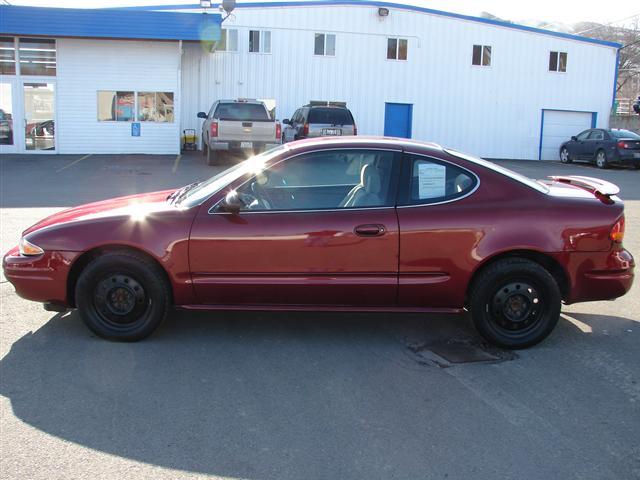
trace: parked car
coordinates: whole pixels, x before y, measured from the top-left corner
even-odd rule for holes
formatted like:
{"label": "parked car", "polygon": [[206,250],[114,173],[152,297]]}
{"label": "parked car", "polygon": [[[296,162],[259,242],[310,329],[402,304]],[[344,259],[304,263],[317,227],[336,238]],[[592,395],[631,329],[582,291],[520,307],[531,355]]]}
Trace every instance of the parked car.
{"label": "parked car", "polygon": [[630,165],[640,170],[640,135],[625,129],[588,129],[573,137],[568,141],[562,144],[559,151],[561,163],[570,163],[575,160],[584,160],[595,163],[598,168],[606,168],[612,164]]}
{"label": "parked car", "polygon": [[308,138],[328,136],[336,136],[357,135],[357,128],[352,114],[345,104],[338,103],[336,104],[320,102],[322,103],[311,103],[296,110],[291,119],[283,119],[283,142],[288,142]]}
{"label": "parked car", "polygon": [[220,100],[214,103],[208,114],[200,111],[197,116],[205,120],[202,126],[203,152],[206,156],[208,165],[214,165],[221,153],[226,152],[242,153],[249,156],[273,147],[281,143],[281,125],[270,114],[265,104],[261,101],[249,99],[240,99],[236,100]]}
{"label": "parked car", "polygon": [[624,207],[615,185],[594,178],[561,176],[535,181],[483,160],[438,146],[409,140],[353,137],[301,141],[279,147],[238,164],[209,179],[174,190],[128,196],[80,206],[50,216],[24,231],[18,245],[4,256],[3,271],[21,297],[44,303],[47,310],[75,308],[91,330],[106,338],[130,341],[144,338],[156,329],[172,307],[202,310],[298,310],[460,313],[468,309],[480,334],[497,345],[512,348],[528,347],[547,337],[557,323],[562,302],[570,303],[618,298],[630,289],[634,274],[634,258],[622,245],[625,224]]}

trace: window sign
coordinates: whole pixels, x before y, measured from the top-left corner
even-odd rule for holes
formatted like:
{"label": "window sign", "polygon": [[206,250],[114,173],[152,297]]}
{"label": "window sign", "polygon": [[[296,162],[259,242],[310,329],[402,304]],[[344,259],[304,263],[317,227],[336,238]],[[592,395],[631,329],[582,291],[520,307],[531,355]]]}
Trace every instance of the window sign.
{"label": "window sign", "polygon": [[444,197],[446,192],[446,167],[442,165],[430,163],[418,163],[418,184],[419,198],[422,199]]}

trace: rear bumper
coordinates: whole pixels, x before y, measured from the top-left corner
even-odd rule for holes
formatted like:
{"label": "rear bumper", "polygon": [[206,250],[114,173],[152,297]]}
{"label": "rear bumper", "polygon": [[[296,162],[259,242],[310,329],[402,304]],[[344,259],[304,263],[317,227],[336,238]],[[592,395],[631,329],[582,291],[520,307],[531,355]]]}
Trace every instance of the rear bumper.
{"label": "rear bumper", "polygon": [[616,159],[619,163],[623,164],[634,165],[640,164],[640,152],[636,150],[637,151],[622,149],[618,149]]}
{"label": "rear bumper", "polygon": [[226,141],[228,142],[220,141],[210,141],[209,146],[211,150],[218,151],[234,151],[238,152],[243,151],[262,151],[278,146],[282,142],[275,141],[271,142],[246,141],[251,143],[253,147],[247,148],[242,148],[242,143],[246,142],[234,141]]}
{"label": "rear bumper", "polygon": [[14,247],[3,257],[3,269],[5,277],[14,287],[18,295],[23,298],[34,301],[62,306],[68,306],[67,293],[67,279],[72,263],[81,253],[77,252],[62,252],[58,251],[48,252],[36,257],[23,256],[19,254],[18,247]]}
{"label": "rear bumper", "polygon": [[633,283],[635,262],[633,257],[627,250],[622,249],[611,252],[573,252],[567,255],[568,269],[570,284],[570,290],[565,300],[567,304],[590,301],[609,300],[625,295],[630,289]]}

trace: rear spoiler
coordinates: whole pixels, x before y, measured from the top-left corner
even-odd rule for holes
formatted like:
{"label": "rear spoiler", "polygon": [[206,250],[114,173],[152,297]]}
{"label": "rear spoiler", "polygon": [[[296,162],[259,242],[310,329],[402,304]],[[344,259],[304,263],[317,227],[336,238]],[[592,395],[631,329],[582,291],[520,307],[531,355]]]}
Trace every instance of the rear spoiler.
{"label": "rear spoiler", "polygon": [[564,183],[588,190],[595,195],[598,196],[610,197],[618,194],[620,190],[618,186],[610,182],[591,177],[579,176],[549,176],[550,179],[556,182]]}

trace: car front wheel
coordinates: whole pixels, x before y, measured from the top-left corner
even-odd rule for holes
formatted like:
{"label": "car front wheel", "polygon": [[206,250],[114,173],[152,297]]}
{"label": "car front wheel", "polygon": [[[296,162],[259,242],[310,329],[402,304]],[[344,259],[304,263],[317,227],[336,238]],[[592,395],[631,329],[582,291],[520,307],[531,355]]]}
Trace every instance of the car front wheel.
{"label": "car front wheel", "polygon": [[560,159],[561,163],[570,163],[572,162],[572,158],[570,156],[568,149],[565,147],[563,147],[560,152]]}
{"label": "car front wheel", "polygon": [[76,288],[76,303],[81,317],[90,330],[100,336],[109,339],[123,341],[135,341],[143,339],[152,333],[167,316],[170,304],[170,289],[163,271],[157,264],[143,256],[130,251],[116,251],[103,254],[89,263],[79,276]]}
{"label": "car front wheel", "polygon": [[475,327],[482,336],[493,344],[510,349],[524,348],[537,344],[549,335],[559,320],[561,304],[561,295],[554,277],[538,263],[523,258],[511,258],[498,261],[484,269],[475,280],[470,291],[469,299],[470,309]]}

